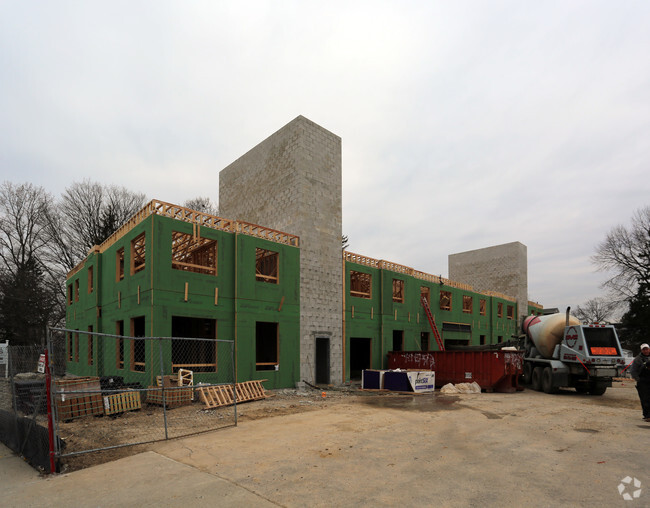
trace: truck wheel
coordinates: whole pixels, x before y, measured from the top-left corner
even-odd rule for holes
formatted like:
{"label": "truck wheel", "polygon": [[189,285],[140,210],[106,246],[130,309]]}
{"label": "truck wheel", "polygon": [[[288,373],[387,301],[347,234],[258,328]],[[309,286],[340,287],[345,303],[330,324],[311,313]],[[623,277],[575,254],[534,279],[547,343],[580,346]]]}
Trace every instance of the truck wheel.
{"label": "truck wheel", "polygon": [[589,394],[592,395],[598,396],[602,395],[606,392],[607,386],[606,384],[602,383],[594,382],[589,385]]}
{"label": "truck wheel", "polygon": [[545,393],[550,394],[558,392],[558,388],[553,386],[553,374],[551,368],[547,366],[544,369],[542,375],[542,389]]}
{"label": "truck wheel", "polygon": [[532,374],[533,368],[531,363],[527,362],[524,363],[523,372],[523,383],[527,385],[531,384],[532,380]]}
{"label": "truck wheel", "polygon": [[534,367],[532,374],[532,381],[531,379],[533,391],[534,390],[539,391],[541,391],[542,387],[542,375],[543,371],[542,367],[537,366],[539,367]]}

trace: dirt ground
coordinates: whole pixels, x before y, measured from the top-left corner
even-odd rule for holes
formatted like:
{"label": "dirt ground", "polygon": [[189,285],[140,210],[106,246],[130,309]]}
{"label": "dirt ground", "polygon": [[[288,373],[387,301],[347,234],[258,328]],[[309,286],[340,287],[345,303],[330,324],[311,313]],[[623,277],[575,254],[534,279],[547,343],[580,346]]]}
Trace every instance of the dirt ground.
{"label": "dirt ground", "polygon": [[[570,389],[554,395],[527,390],[511,394],[487,393],[462,395],[381,393],[348,389],[305,392],[279,390],[269,399],[239,404],[239,425],[225,425],[216,431],[183,438],[78,457],[79,463],[67,462],[68,470],[87,468],[61,477],[62,485],[82,474],[101,485],[103,469],[88,466],[145,450],[151,455],[139,455],[141,462],[151,456],[189,469],[195,477],[217,479],[251,494],[265,504],[284,506],[434,505],[449,506],[650,506],[650,479],[647,452],[650,425],[642,420],[639,401],[632,380],[618,381],[602,396],[581,395]],[[215,492],[188,491],[179,486],[163,506],[176,506],[180,503],[207,507]],[[97,431],[107,421],[103,418],[83,418],[72,427],[81,433],[84,424]],[[141,481],[163,486],[173,480],[146,467],[149,475]],[[127,429],[151,408],[113,419]],[[199,423],[199,404],[171,410]]]}
{"label": "dirt ground", "polygon": [[[440,506],[627,506],[618,488],[623,485],[622,494],[639,495],[630,506],[650,506],[650,481],[647,452],[650,424],[644,422],[633,381],[618,382],[601,397],[581,395],[570,389],[554,396],[529,390],[511,394],[487,393],[468,395],[399,395],[364,392],[330,396],[291,408],[294,403],[277,399],[258,412],[252,405],[238,426],[209,434],[152,445],[151,450],[206,473],[223,478],[281,506],[435,505]],[[283,416],[268,418],[276,406]],[[635,479],[642,487],[634,488]]]}
{"label": "dirt ground", "polygon": [[[114,446],[121,443],[152,441],[164,439],[164,417],[162,407],[145,405],[140,410],[121,413],[114,416],[86,417],[59,423],[59,431],[65,444],[63,454]],[[342,388],[326,387],[318,390],[311,388],[304,390],[283,389],[266,391],[268,398],[260,400],[237,404],[237,424],[263,418],[314,411],[332,407],[344,401],[377,393],[359,390],[357,385]],[[198,432],[217,430],[235,425],[235,416],[233,407],[206,409],[203,403],[196,401],[190,405],[167,410],[168,437],[172,438]],[[135,454],[151,448],[150,444],[127,447],[82,454],[63,458],[61,472],[70,472]]]}

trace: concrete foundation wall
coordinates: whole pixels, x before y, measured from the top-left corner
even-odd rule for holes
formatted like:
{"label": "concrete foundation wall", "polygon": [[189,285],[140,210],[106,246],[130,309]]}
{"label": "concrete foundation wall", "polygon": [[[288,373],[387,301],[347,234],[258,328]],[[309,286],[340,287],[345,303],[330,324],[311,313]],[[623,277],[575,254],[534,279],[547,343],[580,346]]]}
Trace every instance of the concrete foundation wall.
{"label": "concrete foundation wall", "polygon": [[519,242],[505,244],[448,255],[448,261],[449,279],[472,285],[476,291],[497,291],[516,299],[518,306],[517,324],[521,324],[521,319],[528,308],[527,269],[527,247]]}
{"label": "concrete foundation wall", "polygon": [[342,271],[341,248],[342,222],[342,189],[341,138],[303,117],[299,116],[224,169],[219,173],[219,207],[221,216],[255,223],[300,236],[301,300],[300,318],[301,342],[301,379],[314,383],[316,364],[316,337],[328,337],[330,345],[330,382],[337,384],[342,382]]}

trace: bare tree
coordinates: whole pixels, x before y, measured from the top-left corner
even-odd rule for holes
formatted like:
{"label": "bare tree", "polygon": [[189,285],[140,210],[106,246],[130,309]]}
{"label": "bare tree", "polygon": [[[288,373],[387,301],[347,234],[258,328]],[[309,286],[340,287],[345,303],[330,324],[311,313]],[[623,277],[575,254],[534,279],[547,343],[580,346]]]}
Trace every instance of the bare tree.
{"label": "bare tree", "polygon": [[219,215],[219,209],[217,205],[208,197],[196,197],[186,201],[183,205],[184,207],[189,209],[194,210],[207,214],[217,216]]}
{"label": "bare tree", "polygon": [[596,323],[609,321],[620,306],[620,302],[603,298],[595,298],[589,300],[582,305],[577,306],[573,314],[584,323]]}
{"label": "bare tree", "polygon": [[18,344],[44,343],[47,326],[56,323],[61,316],[59,284],[52,277],[44,261],[51,237],[48,221],[52,199],[42,188],[28,184],[16,185],[5,181],[0,187],[0,337]]}
{"label": "bare tree", "polygon": [[601,271],[613,272],[612,276],[602,284],[624,300],[628,300],[636,295],[639,286],[643,285],[647,287],[650,283],[650,205],[636,211],[632,219],[632,223],[629,228],[619,225],[612,229],[607,235],[605,239],[598,247],[595,256],[591,259]]}
{"label": "bare tree", "polygon": [[15,271],[18,267],[25,266],[40,254],[47,245],[49,238],[49,232],[47,219],[52,198],[40,187],[36,187],[30,184],[15,185],[10,182],[4,182],[0,187],[0,258],[3,270]]}
{"label": "bare tree", "polygon": [[597,252],[593,259],[597,266],[604,271],[610,271],[614,274],[603,284],[627,304],[628,310],[622,317],[621,341],[626,347],[634,349],[642,342],[647,341],[650,330],[650,205],[634,212],[631,227],[618,226],[609,232],[606,238],[598,247]]}
{"label": "bare tree", "polygon": [[85,180],[81,183],[76,182],[66,189],[56,210],[50,217],[50,224],[54,233],[53,260],[57,260],[65,271],[69,271],[85,258],[92,247],[100,244],[116,231],[119,227],[144,206],[146,199],[144,194],[132,192],[123,187],[102,185]]}

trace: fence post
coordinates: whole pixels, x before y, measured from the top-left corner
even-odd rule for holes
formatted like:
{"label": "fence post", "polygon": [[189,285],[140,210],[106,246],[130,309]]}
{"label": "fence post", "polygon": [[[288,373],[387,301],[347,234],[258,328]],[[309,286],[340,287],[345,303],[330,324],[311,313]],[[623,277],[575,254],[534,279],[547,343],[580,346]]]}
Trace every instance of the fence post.
{"label": "fence post", "polygon": [[160,374],[162,394],[163,410],[164,421],[165,435],[165,439],[168,440],[168,428],[167,423],[166,404],[164,374],[163,358],[162,347],[162,338],[158,338],[159,353],[160,367]]}
{"label": "fence post", "polygon": [[234,342],[234,340],[231,344],[231,359],[232,371],[233,385],[234,419],[234,425],[237,426],[238,417],[237,410],[237,384],[235,370]]}
{"label": "fence post", "polygon": [[48,422],[49,457],[50,463],[50,474],[55,473],[56,471],[55,464],[54,433],[52,413],[51,392],[51,379],[49,355],[48,347],[45,350],[45,363],[46,385],[47,408]]}

